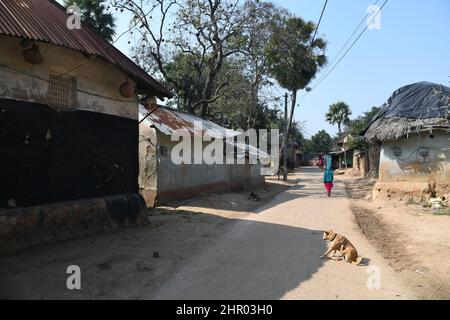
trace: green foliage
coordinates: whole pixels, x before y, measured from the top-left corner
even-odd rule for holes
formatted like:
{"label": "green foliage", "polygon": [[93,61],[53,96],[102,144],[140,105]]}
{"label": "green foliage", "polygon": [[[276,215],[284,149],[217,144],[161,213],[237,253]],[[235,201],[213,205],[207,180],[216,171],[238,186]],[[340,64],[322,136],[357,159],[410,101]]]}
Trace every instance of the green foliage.
{"label": "green foliage", "polygon": [[331,151],[333,143],[331,137],[325,130],[321,130],[313,136],[311,138],[310,142],[307,143],[307,146],[310,152],[314,154],[323,153],[327,153]]}
{"label": "green foliage", "polygon": [[296,91],[305,88],[314,77],[320,68],[326,64],[327,59],[324,53],[326,45],[325,39],[317,38],[312,43],[312,38],[316,27],[314,23],[310,21],[307,22],[299,17],[290,17],[280,26],[276,26],[266,49],[266,55],[269,67],[269,71],[281,86],[291,91]]}
{"label": "green foliage", "polygon": [[299,122],[294,122],[290,132],[290,138],[301,147],[305,144],[306,139],[305,139],[300,126]]}
{"label": "green foliage", "polygon": [[[267,101],[268,97],[261,92],[271,84],[267,68],[265,49],[273,31],[273,26],[281,23],[282,17],[286,16],[285,10],[272,3],[255,0],[236,1],[230,0],[133,1],[123,0],[116,0],[114,6],[133,15],[132,23],[138,25],[135,31],[138,37],[133,50],[133,60],[157,77],[173,92],[176,98],[168,102],[169,105],[214,121],[225,126],[245,128],[251,127],[258,128],[272,122],[275,114],[269,107]],[[159,17],[150,22],[148,15]]]}
{"label": "green foliage", "polygon": [[[290,115],[288,116],[287,133],[283,138],[282,146],[285,148],[289,139],[290,130],[296,105],[297,95],[298,90],[305,89],[310,82],[321,68],[325,66],[327,59],[324,53],[326,46],[325,40],[320,38],[313,39],[316,28],[316,25],[310,21],[307,22],[299,17],[290,17],[284,20],[278,25],[274,26],[274,30],[265,51],[266,58],[269,72],[277,81],[279,85],[292,92]],[[285,151],[283,163],[287,164],[287,154]],[[287,180],[287,175],[285,170],[284,175],[284,180]]]}
{"label": "green foliage", "polygon": [[165,66],[168,77],[170,77],[171,81],[164,81],[164,84],[171,90],[176,92],[178,96],[178,101],[172,101],[176,103],[178,108],[182,110],[189,111],[186,105],[193,100],[200,99],[205,80],[205,74],[201,71],[196,59],[193,55],[180,53],[171,59]]}
{"label": "green foliage", "polygon": [[372,107],[370,111],[363,113],[363,115],[356,118],[347,122],[344,130],[344,134],[349,136],[349,141],[348,146],[351,148],[355,148],[361,150],[366,150],[369,146],[367,142],[360,134],[369,124],[372,120],[378,113],[381,109],[378,107]]}
{"label": "green foliage", "polygon": [[[274,77],[282,85],[293,91],[292,105],[295,106],[295,97],[296,91],[305,87],[326,63],[325,51],[326,43],[322,38],[312,39],[315,29],[314,23],[298,18],[289,16],[287,11],[270,2],[255,0],[234,1],[230,0],[134,1],[116,0],[114,6],[133,15],[132,23],[137,25],[138,39],[133,51],[133,58],[142,66],[163,81],[176,96],[167,104],[211,120],[226,127],[246,129],[251,128],[279,128],[282,133],[288,125],[294,140],[303,141],[299,127],[292,123],[292,112],[287,124],[278,116],[279,110],[270,103],[271,98],[264,93],[272,83]],[[158,19],[147,19],[150,14]]]}
{"label": "green foliage", "polygon": [[341,125],[346,123],[350,120],[349,117],[351,115],[351,111],[349,106],[345,103],[341,101],[338,102],[331,105],[330,104],[329,111],[325,114],[326,119],[329,123],[333,125],[337,124],[338,125],[338,129],[339,137],[343,136],[342,135]]}
{"label": "green foliage", "polygon": [[[263,103],[253,91],[254,85],[251,78],[251,74],[244,73],[245,66],[244,62],[236,59],[227,58],[224,63],[214,83],[215,88],[221,83],[227,82],[227,85],[218,98],[209,104],[207,117],[218,124],[231,128],[239,128],[245,130],[249,128],[259,129],[262,128],[269,128],[272,124],[277,122],[277,114],[278,110],[269,108],[267,104]],[[179,54],[165,66],[168,74],[177,84],[173,85],[172,81],[165,84],[172,89],[178,88],[178,99],[169,101],[169,105],[188,112],[188,99],[199,99],[204,86],[205,72],[198,72],[198,67],[195,57],[189,54]]]}
{"label": "green foliage", "polygon": [[[210,104],[209,109],[212,120],[217,123],[226,127],[235,128],[239,128],[245,130],[252,128],[259,129],[267,125],[268,119],[272,116],[270,111],[266,105],[262,104],[258,97],[253,97],[252,92],[252,83],[250,77],[242,72],[244,66],[241,61],[229,59],[224,65],[218,77],[218,83],[223,82],[224,78],[228,77],[228,84],[222,95],[214,102]],[[267,119],[264,120],[266,112]]]}
{"label": "green foliage", "polygon": [[80,8],[81,12],[81,19],[83,23],[101,36],[111,43],[115,34],[115,19],[112,14],[108,13],[105,4],[104,6],[105,0],[65,0],[64,3],[65,7],[75,5]]}
{"label": "green foliage", "polygon": [[[300,122],[295,121],[290,128],[289,135],[289,143],[293,142],[297,144],[302,148],[302,147],[305,143],[307,141],[304,136],[302,130]],[[286,128],[286,124],[284,118],[285,117],[278,116],[272,123],[270,128],[271,128],[279,129],[281,134],[282,133],[285,131],[282,131]]]}

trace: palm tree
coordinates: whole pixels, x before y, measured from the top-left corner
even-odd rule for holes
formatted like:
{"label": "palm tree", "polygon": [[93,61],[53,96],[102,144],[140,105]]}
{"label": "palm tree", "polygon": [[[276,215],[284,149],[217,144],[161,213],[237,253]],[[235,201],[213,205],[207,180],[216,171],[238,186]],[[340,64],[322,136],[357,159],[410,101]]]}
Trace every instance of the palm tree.
{"label": "palm tree", "polygon": [[339,137],[343,136],[342,135],[341,125],[348,122],[350,120],[349,117],[351,115],[351,111],[349,106],[345,103],[341,101],[330,105],[329,110],[326,114],[326,121],[333,125],[337,124],[338,128]]}
{"label": "palm tree", "polygon": [[[290,116],[288,117],[287,96],[285,99],[285,117],[286,127],[282,142],[282,146],[284,163],[286,166],[287,160],[287,142],[289,139],[294,114],[297,103],[297,94],[299,90],[307,89],[307,86],[316,75],[327,63],[327,58],[325,54],[326,46],[326,41],[321,38],[315,38],[316,25],[310,21],[306,21],[299,17],[290,17],[283,20],[281,24],[275,27],[273,33],[268,42],[265,52],[269,73],[275,78],[280,86],[291,92],[291,103]],[[285,167],[283,179],[287,181],[287,170]]]}
{"label": "palm tree", "polygon": [[112,14],[107,12],[107,7],[103,4],[106,0],[65,0],[64,4],[66,8],[69,6],[74,5],[80,8],[81,12],[81,19],[83,23],[105,39],[111,43],[115,34],[115,19]]}

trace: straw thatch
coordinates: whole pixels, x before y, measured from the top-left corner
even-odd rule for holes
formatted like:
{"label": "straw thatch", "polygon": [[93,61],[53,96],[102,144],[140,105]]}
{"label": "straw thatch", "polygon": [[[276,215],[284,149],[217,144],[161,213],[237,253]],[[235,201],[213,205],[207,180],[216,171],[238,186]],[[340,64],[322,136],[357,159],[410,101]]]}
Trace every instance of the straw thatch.
{"label": "straw thatch", "polygon": [[450,132],[450,88],[440,85],[426,82],[422,82],[403,87],[397,90],[374,118],[367,128],[361,133],[367,140],[374,143],[403,138],[415,133],[426,131],[443,130]]}
{"label": "straw thatch", "polygon": [[371,142],[379,142],[398,139],[405,137],[407,137],[412,134],[425,131],[433,132],[433,130],[445,130],[450,132],[450,119],[441,118],[418,119],[399,117],[394,117],[390,118],[383,118],[375,120],[365,132],[364,136]]}

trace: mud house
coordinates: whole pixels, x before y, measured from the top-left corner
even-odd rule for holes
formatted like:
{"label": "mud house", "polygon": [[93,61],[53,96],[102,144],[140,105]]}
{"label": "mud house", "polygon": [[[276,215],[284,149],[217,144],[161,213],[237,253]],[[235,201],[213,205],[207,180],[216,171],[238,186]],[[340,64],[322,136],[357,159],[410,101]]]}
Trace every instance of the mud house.
{"label": "mud house", "polygon": [[353,159],[353,164],[354,172],[358,174],[363,177],[369,176],[377,178],[378,177],[380,156],[380,146],[376,143],[371,143],[367,149],[363,150],[354,150]]}
{"label": "mud house", "polygon": [[349,146],[349,135],[340,139],[336,143],[336,150],[330,152],[331,157],[332,161],[332,165],[333,169],[352,168],[353,166],[353,160],[355,149],[350,147]]}
{"label": "mud house", "polygon": [[439,193],[448,195],[450,188],[450,88],[439,84],[425,82],[421,82],[402,87],[394,92],[382,109],[363,133],[371,143],[379,146],[380,150],[379,173],[379,180],[374,190],[375,196],[383,195],[389,198],[423,197],[425,192],[430,192],[429,187],[435,185]]}
{"label": "mud house", "polygon": [[[0,208],[27,207],[79,199],[95,198],[119,195],[138,195],[138,103],[137,94],[143,93],[164,99],[172,94],[113,46],[89,29],[81,25],[81,29],[69,29],[66,24],[68,17],[65,9],[55,1],[39,0],[0,1]],[[44,209],[40,208],[38,221],[43,225]],[[24,217],[32,224],[33,214]],[[63,210],[51,209],[62,217]]]}
{"label": "mud house", "polygon": [[[170,201],[194,197],[202,193],[228,190],[248,187],[264,183],[260,162],[253,164],[247,159],[250,154],[267,159],[271,159],[269,155],[250,145],[246,145],[235,141],[236,148],[232,148],[234,164],[227,164],[225,159],[227,150],[226,143],[224,145],[223,153],[214,158],[223,160],[209,164],[201,157],[213,141],[228,141],[242,134],[239,132],[227,129],[205,119],[173,109],[146,103],[140,108],[139,147],[139,160],[140,164],[139,177],[139,184],[141,192],[148,206],[152,206]],[[190,155],[188,161],[179,163],[173,161],[172,153],[182,139],[171,139],[177,132],[184,133],[191,143]],[[236,163],[239,157],[242,164]],[[195,147],[195,143],[199,143],[199,147]]]}

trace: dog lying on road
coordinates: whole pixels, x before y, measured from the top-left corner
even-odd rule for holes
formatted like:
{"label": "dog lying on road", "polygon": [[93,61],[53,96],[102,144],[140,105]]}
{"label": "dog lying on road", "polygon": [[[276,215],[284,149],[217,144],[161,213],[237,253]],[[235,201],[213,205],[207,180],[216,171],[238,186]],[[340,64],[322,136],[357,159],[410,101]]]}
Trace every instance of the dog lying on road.
{"label": "dog lying on road", "polygon": [[[326,258],[332,251],[333,253],[331,258],[338,261],[343,259],[347,262],[357,265],[361,263],[363,257],[359,257],[356,248],[352,244],[345,236],[338,234],[332,230],[323,232],[323,240],[331,241],[331,245],[329,249],[321,256],[322,259]],[[335,258],[336,251],[339,251],[341,254],[341,256]]]}

